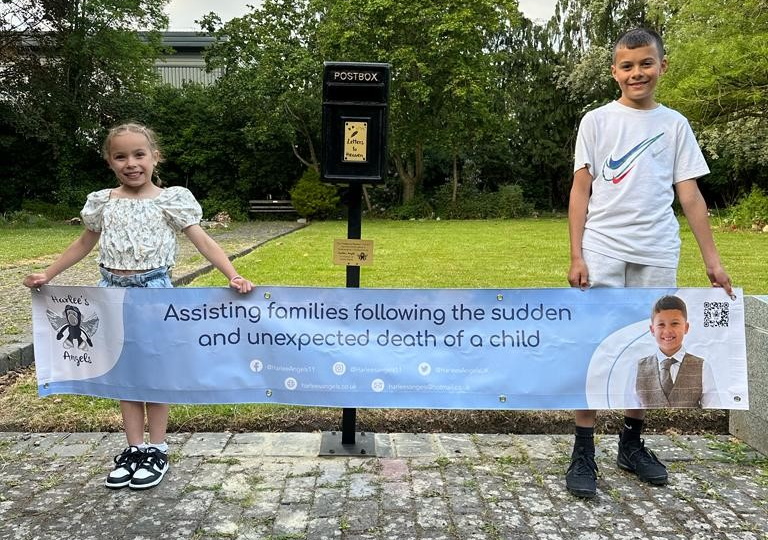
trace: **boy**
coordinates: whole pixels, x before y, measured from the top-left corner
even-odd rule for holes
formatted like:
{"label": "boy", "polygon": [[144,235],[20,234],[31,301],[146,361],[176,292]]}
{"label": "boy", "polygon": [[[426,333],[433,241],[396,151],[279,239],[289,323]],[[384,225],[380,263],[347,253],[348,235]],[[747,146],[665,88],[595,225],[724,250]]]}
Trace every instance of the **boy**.
{"label": "boy", "polygon": [[[710,172],[689,125],[682,115],[655,102],[654,93],[659,78],[668,68],[661,37],[647,29],[633,29],[622,35],[614,47],[611,71],[621,90],[620,99],[587,113],[580,124],[575,151],[574,176],[569,205],[569,227],[571,258],[568,280],[572,287],[675,287],[680,242],[679,227],[672,208],[675,192],[698,244],[712,285],[732,293],[730,278],[722,266],[709,226],[706,206],[695,179]],[[642,480],[657,485],[667,484],[667,468],[646,448],[640,436],[645,415],[643,410],[626,410],[619,444],[617,460],[619,467],[634,473]],[[566,487],[573,495],[589,498],[596,496],[597,467],[594,458],[594,427],[597,411],[575,411],[576,435],[571,464],[566,475]]]}
{"label": "boy", "polygon": [[683,340],[689,329],[686,303],[677,296],[667,295],[657,300],[652,308],[650,330],[658,346],[656,353],[639,360],[634,385],[639,407],[645,408],[718,406],[719,402],[714,376],[708,364],[701,358],[688,353],[683,346]]}

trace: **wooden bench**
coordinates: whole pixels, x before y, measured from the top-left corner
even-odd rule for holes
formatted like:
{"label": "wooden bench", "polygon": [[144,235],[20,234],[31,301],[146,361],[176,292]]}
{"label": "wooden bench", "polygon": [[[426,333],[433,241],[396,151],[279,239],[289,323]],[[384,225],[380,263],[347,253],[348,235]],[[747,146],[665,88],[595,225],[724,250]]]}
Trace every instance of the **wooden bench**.
{"label": "wooden bench", "polygon": [[249,200],[249,213],[297,213],[290,200],[267,199],[265,200]]}

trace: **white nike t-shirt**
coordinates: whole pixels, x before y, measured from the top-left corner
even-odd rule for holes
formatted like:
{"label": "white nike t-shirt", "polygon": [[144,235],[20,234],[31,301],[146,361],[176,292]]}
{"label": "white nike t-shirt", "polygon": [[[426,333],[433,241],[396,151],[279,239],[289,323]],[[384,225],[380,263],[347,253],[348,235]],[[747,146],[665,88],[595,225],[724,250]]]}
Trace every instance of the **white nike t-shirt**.
{"label": "white nike t-shirt", "polygon": [[710,172],[687,119],[679,113],[661,105],[651,110],[632,109],[615,101],[587,113],[581,121],[576,142],[574,172],[586,166],[593,179],[583,240],[583,248],[627,262],[670,268],[677,268],[680,248],[679,225],[672,209],[675,183],[697,178]]}

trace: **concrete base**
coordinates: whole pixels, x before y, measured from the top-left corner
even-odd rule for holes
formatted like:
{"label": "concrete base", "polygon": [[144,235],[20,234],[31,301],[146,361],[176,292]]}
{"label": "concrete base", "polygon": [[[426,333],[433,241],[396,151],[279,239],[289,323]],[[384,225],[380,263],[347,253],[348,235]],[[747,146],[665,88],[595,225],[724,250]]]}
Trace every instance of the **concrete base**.
{"label": "concrete base", "polygon": [[355,432],[354,444],[342,444],[342,431],[327,431],[322,433],[319,456],[336,456],[341,457],[360,456],[377,457],[376,449],[375,434],[363,432]]}
{"label": "concrete base", "polygon": [[750,407],[749,411],[730,411],[729,418],[729,429],[730,433],[742,440],[764,455],[768,455],[768,296],[746,296],[745,301],[745,321]]}
{"label": "concrete base", "polygon": [[4,346],[0,346],[0,375],[23,368],[30,366],[34,363],[34,355],[33,346],[30,342],[25,344],[13,344]]}

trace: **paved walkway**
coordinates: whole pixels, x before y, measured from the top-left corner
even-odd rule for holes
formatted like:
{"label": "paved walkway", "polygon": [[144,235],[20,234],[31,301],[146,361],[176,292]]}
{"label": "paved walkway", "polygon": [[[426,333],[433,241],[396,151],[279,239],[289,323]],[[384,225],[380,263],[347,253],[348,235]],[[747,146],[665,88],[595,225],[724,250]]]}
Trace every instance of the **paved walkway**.
{"label": "paved walkway", "polygon": [[647,442],[669,466],[672,480],[666,488],[646,485],[614,467],[616,437],[599,439],[598,462],[601,472],[598,497],[592,501],[577,500],[565,492],[563,476],[570,445],[570,437],[542,435],[377,434],[376,457],[318,457],[321,433],[191,433],[170,436],[172,466],[163,483],[149,491],[109,490],[102,485],[112,457],[124,447],[124,435],[100,433],[46,434],[0,433],[0,539],[36,540],[70,538],[79,540],[168,539],[281,539],[404,540],[415,539],[682,539],[763,540],[768,538],[768,479],[765,459],[726,438],[649,436]]}

